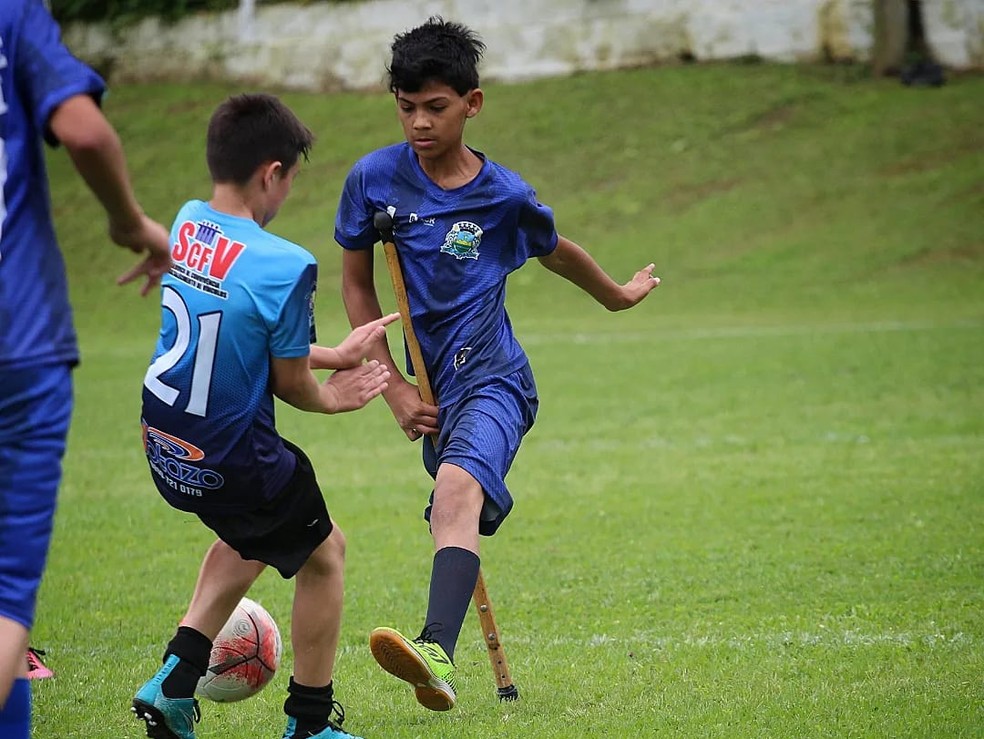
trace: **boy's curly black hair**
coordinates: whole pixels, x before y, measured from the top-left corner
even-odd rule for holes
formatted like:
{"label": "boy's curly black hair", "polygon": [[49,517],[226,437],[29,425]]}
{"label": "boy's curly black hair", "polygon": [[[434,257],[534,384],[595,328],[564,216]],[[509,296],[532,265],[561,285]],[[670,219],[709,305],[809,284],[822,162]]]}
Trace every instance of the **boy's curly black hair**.
{"label": "boy's curly black hair", "polygon": [[418,92],[427,82],[434,81],[447,84],[461,96],[480,86],[477,68],[486,47],[476,33],[463,24],[447,21],[439,16],[432,16],[426,23],[396,36],[391,46],[392,60],[387,69],[390,91]]}

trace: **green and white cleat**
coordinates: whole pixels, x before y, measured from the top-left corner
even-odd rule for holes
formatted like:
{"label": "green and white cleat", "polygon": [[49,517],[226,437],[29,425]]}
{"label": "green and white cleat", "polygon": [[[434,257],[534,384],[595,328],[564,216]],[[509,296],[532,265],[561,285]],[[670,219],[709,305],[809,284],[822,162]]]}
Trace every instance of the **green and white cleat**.
{"label": "green and white cleat", "polygon": [[417,700],[420,704],[433,711],[447,711],[456,705],[455,683],[456,679],[456,668],[441,646],[429,638],[426,629],[420,637],[411,641],[393,629],[383,627],[372,630],[370,637],[370,648],[375,659],[383,669],[414,686]]}

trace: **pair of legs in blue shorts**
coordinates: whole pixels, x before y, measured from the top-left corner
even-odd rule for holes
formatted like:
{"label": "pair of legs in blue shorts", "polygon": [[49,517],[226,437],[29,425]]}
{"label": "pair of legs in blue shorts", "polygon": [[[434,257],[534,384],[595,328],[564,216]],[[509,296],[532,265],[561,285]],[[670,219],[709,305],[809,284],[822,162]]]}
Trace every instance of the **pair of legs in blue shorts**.
{"label": "pair of legs in blue shorts", "polygon": [[67,363],[12,370],[0,370],[0,514],[0,615],[21,624],[29,630],[33,625],[37,595],[46,562],[53,525],[57,495],[73,403],[72,368]]}
{"label": "pair of legs in blue shorts", "polygon": [[27,737],[30,731],[31,693],[26,679],[19,679],[26,667],[26,650],[34,620],[37,597],[47,559],[53,524],[62,463],[72,409],[72,364],[63,363],[14,369],[0,369],[0,669],[0,737]]}
{"label": "pair of legs in blue shorts", "polygon": [[[479,525],[479,534],[487,536],[494,534],[513,507],[513,499],[505,483],[505,478],[521,445],[522,439],[534,424],[538,408],[538,396],[531,368],[527,365],[508,376],[491,378],[488,383],[473,388],[462,398],[447,406],[441,405],[438,420],[440,431],[436,448],[430,437],[424,438],[423,453],[424,466],[432,477],[436,477],[438,467],[444,463],[453,464],[465,470],[480,483],[486,496]],[[429,522],[433,496],[423,515]]]}

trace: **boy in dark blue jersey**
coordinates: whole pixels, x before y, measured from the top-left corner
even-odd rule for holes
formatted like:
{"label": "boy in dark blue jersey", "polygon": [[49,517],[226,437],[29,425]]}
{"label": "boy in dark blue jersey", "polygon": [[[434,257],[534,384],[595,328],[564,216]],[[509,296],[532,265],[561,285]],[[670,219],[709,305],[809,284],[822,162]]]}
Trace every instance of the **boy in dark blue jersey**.
{"label": "boy in dark blue jersey", "polygon": [[147,256],[119,280],[120,284],[143,277],[145,295],[171,266],[166,228],[144,215],[131,187],[125,157],[118,135],[99,109],[106,83],[62,44],[58,26],[39,0],[0,0],[0,738],[27,739],[30,732],[31,698],[27,677],[29,632],[34,622],[37,597],[47,558],[73,401],[72,372],[80,360],[64,265],[52,219],[43,144],[63,145],[77,170],[105,210],[112,242]]}
{"label": "boy in dark blue jersey", "polygon": [[[274,420],[274,395],[301,410],[328,414],[356,410],[386,389],[389,371],[379,360],[363,361],[398,313],[365,322],[335,348],[315,346],[313,305],[317,274],[316,260],[305,249],[264,230],[289,194],[296,175],[314,140],[310,132],[282,102],[268,94],[233,96],[216,109],[207,128],[207,161],[214,185],[210,202],[191,200],[180,209],[171,231],[172,270],[162,280],[162,325],[156,349],[144,379],[142,422],[146,455],[157,490],[174,508],[194,513],[219,536],[203,560],[192,600],[164,654],[164,666],[136,694],[132,707],[152,738],[192,739],[199,712],[194,695],[199,678],[205,674],[214,638],[254,581],[268,565],[296,583],[290,628],[295,667],[284,708],[289,720],[282,739],[342,739],[344,713],[334,699],[332,677],[341,619],[345,538],[330,517],[311,464],[302,450],[279,436]],[[337,370],[321,383],[311,371],[320,369]]]}
{"label": "boy in dark blue jersey", "polygon": [[[374,630],[370,638],[371,651],[383,668],[414,686],[418,702],[433,710],[448,710],[456,704],[454,650],[479,571],[479,535],[493,535],[514,504],[504,480],[522,440],[535,420],[539,400],[526,354],[515,338],[504,306],[506,277],[532,258],[578,286],[611,311],[627,309],[642,301],[659,283],[650,263],[623,285],[612,280],[583,248],[556,233],[552,210],[538,202],[534,190],[517,175],[462,143],[465,122],[479,113],[484,101],[477,70],[485,45],[464,25],[435,18],[395,38],[388,73],[407,143],[383,148],[362,158],[350,172],[341,195],[334,236],[343,249],[343,296],[351,324],[356,326],[381,315],[373,277],[374,215],[382,210],[391,214],[414,327],[439,407],[423,403],[414,384],[395,371],[384,397],[410,441],[423,437],[423,464],[436,481],[426,513],[435,545],[427,613],[420,636],[411,640],[389,627]],[[382,343],[369,355],[394,367],[388,348]]]}

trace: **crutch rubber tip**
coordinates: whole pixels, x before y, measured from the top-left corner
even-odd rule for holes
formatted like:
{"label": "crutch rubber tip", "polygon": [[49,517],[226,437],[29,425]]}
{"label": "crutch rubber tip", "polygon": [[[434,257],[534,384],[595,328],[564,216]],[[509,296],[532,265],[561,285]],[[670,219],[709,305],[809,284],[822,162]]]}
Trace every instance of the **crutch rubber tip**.
{"label": "crutch rubber tip", "polygon": [[508,685],[510,686],[497,688],[498,697],[500,701],[514,701],[519,699],[519,692],[515,685]]}

